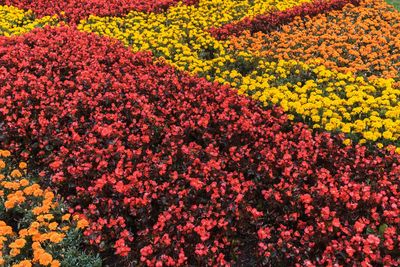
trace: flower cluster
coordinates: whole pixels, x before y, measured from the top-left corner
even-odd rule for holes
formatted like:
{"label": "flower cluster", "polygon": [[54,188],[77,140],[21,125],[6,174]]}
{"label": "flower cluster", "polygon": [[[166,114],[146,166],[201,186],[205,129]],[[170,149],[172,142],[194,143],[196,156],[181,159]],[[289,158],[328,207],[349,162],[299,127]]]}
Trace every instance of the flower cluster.
{"label": "flower cluster", "polygon": [[154,0],[150,1],[136,0],[74,0],[57,1],[36,0],[0,0],[0,5],[7,5],[17,7],[23,9],[31,9],[38,17],[58,15],[58,17],[71,23],[77,23],[81,19],[85,18],[90,15],[107,16],[121,16],[125,15],[130,11],[135,10],[145,12],[162,12],[166,10],[171,6],[180,2],[187,5],[196,4],[200,0]]}
{"label": "flower cluster", "polygon": [[119,42],[64,27],[34,31],[24,36],[1,40],[0,61],[0,120],[4,122],[0,127],[4,142],[17,151],[29,151],[38,169],[72,206],[71,211],[82,213],[91,221],[84,234],[101,250],[107,252],[112,248],[117,255],[128,257],[132,263],[151,266],[214,265],[237,264],[283,266],[347,265],[357,263],[364,265],[397,265],[399,260],[400,156],[391,151],[368,150],[358,145],[343,146],[343,137],[311,130],[303,124],[290,121],[280,108],[264,109],[254,101],[224,86],[180,72],[161,62],[153,62],[150,53],[132,53]]}
{"label": "flower cluster", "polygon": [[268,32],[279,29],[280,26],[287,24],[295,19],[300,19],[307,17],[313,17],[334,10],[341,10],[348,4],[359,5],[360,0],[331,0],[327,1],[321,0],[317,0],[310,3],[303,3],[303,4],[286,10],[265,14],[261,14],[254,17],[247,17],[240,21],[225,25],[219,28],[211,28],[210,31],[213,36],[219,39],[224,39],[233,35],[240,35],[243,31],[248,30],[252,32]]}
{"label": "flower cluster", "polygon": [[211,27],[219,27],[225,24],[247,17],[251,17],[275,10],[282,10],[310,1],[308,0],[287,0],[283,1],[269,0],[201,0],[198,6],[190,6],[184,5],[172,7],[166,13],[158,14],[150,14],[134,11],[123,17],[102,17],[92,16],[78,24],[78,29],[87,32],[93,32],[121,40],[125,45],[129,45],[135,52],[143,50],[151,50],[155,56],[165,58],[167,62],[181,70],[185,70],[212,79],[215,68],[222,68],[235,58],[226,53],[229,44],[215,39],[207,30]]}
{"label": "flower cluster", "polygon": [[25,267],[36,265],[37,266],[48,266],[55,267],[60,266],[65,259],[61,253],[67,249],[69,249],[63,241],[73,228],[82,229],[87,225],[87,221],[78,217],[72,218],[69,213],[62,213],[62,209],[56,200],[53,192],[49,189],[42,189],[40,185],[34,182],[27,174],[27,163],[21,162],[14,168],[15,164],[10,157],[11,153],[6,150],[0,150],[0,264],[2,266]]}
{"label": "flower cluster", "polygon": [[345,73],[349,71],[359,76],[393,78],[400,81],[400,14],[383,1],[364,0],[359,7],[347,6],[341,11],[333,11],[305,21],[298,17],[292,22],[284,26],[281,31],[273,31],[265,34],[261,32],[252,34],[248,31],[241,36],[231,38],[232,48],[248,51],[263,57],[276,60],[287,60],[291,59],[310,63],[321,64],[329,68]]}
{"label": "flower cluster", "polygon": [[55,16],[51,17],[47,16],[39,19],[34,15],[32,11],[24,11],[15,7],[11,6],[4,6],[0,5],[0,35],[7,36],[21,34],[28,32],[34,29],[34,28],[41,27],[45,25],[55,25],[57,20]]}
{"label": "flower cluster", "polygon": [[[230,21],[261,13],[269,8],[248,5],[243,8],[244,3],[224,1],[223,9],[218,5],[213,6],[211,2],[197,7],[173,7],[165,14],[149,15],[138,12],[132,12],[124,18],[107,18],[91,17],[78,26],[80,30],[92,32],[117,38],[132,47],[133,51],[150,50],[157,56],[165,59],[171,64],[181,70],[187,70],[202,77],[238,88],[240,94],[247,94],[267,105],[279,105],[294,118],[298,118],[314,127],[334,132],[339,131],[346,133],[350,139],[362,142],[378,142],[379,147],[391,144],[398,146],[397,140],[400,135],[400,128],[398,92],[395,80],[382,78],[367,80],[363,77],[348,72],[352,65],[340,63],[336,65],[347,67],[330,70],[329,66],[321,65],[316,57],[312,63],[306,64],[300,62],[279,60],[280,56],[286,59],[296,55],[281,53],[280,47],[297,46],[296,42],[289,37],[283,42],[273,36],[283,35],[277,31],[272,32],[264,43],[252,41],[257,38],[247,35],[225,41],[218,41],[205,30],[213,26],[218,27]],[[387,26],[384,32],[393,36],[392,40],[378,57],[382,59],[375,63],[383,68],[383,59],[393,75],[397,69],[396,52],[392,58],[388,51],[398,51],[396,20],[393,20],[393,25],[380,23]],[[272,13],[287,15],[304,12],[311,14],[342,8],[346,1],[335,0],[330,2],[308,4],[279,13]],[[311,22],[304,23],[302,18],[295,19],[294,24],[298,23],[308,29],[314,20],[341,12],[329,12],[313,18],[307,18]],[[363,44],[376,37],[374,33],[365,32],[357,42]],[[350,5],[344,7],[343,13],[373,5],[367,1],[361,3],[361,8]],[[377,15],[383,9],[376,3],[375,13],[371,13],[371,21],[378,20]],[[348,45],[353,46],[350,40],[354,40],[356,36],[346,38],[343,28],[338,26],[344,39],[348,41]],[[313,39],[302,33],[309,42],[315,41],[319,46],[321,38]],[[332,34],[332,45],[337,45],[338,34]],[[288,2],[280,9],[285,9],[296,3]],[[278,40],[270,46],[264,44],[269,40]],[[386,11],[385,16],[389,19],[395,16]],[[324,58],[328,57],[334,61],[332,54],[326,53]],[[310,47],[310,54],[315,54],[316,49]],[[330,24],[325,28],[333,30],[336,28]],[[368,45],[367,51],[378,49]],[[119,25],[129,25],[129,27],[119,27]],[[345,47],[340,51],[349,51]],[[275,51],[273,57],[269,51]],[[359,49],[364,50],[363,45]]]}

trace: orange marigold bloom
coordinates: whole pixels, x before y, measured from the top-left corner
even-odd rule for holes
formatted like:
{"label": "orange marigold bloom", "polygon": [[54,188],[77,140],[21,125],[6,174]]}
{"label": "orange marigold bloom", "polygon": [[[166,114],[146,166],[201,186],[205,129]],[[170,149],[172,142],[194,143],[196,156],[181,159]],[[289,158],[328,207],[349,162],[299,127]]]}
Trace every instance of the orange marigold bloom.
{"label": "orange marigold bloom", "polygon": [[33,242],[32,245],[32,249],[36,250],[41,249],[41,246],[39,242]]}
{"label": "orange marigold bloom", "polygon": [[20,239],[17,239],[8,246],[13,249],[18,249],[23,248],[26,244],[26,240],[22,238],[18,238]]}
{"label": "orange marigold bloom", "polygon": [[60,267],[61,265],[59,261],[57,260],[53,260],[51,264],[51,267]]}
{"label": "orange marigold bloom", "polygon": [[13,201],[7,200],[4,204],[4,205],[6,209],[10,209],[14,207],[15,206],[15,202]]}
{"label": "orange marigold bloom", "polygon": [[2,160],[0,160],[0,169],[4,169],[6,166],[5,162]]}
{"label": "orange marigold bloom", "polygon": [[22,177],[22,173],[18,170],[16,169],[12,171],[10,175],[11,175],[12,178],[18,178]]}
{"label": "orange marigold bloom", "polygon": [[20,262],[20,263],[12,265],[12,267],[31,267],[32,265],[31,261],[29,260],[24,260]]}
{"label": "orange marigold bloom", "polygon": [[49,236],[49,240],[54,243],[58,243],[62,241],[65,235],[64,234],[60,234],[56,232],[51,232]]}
{"label": "orange marigold bloom", "polygon": [[82,229],[88,226],[89,224],[87,220],[86,219],[82,219],[78,221],[77,226],[78,229]]}
{"label": "orange marigold bloom", "polygon": [[48,228],[51,230],[55,230],[57,228],[58,224],[57,222],[53,222],[49,224]]}
{"label": "orange marigold bloom", "polygon": [[46,220],[51,220],[55,217],[51,214],[45,214],[44,217]]}
{"label": "orange marigold bloom", "polygon": [[11,152],[7,150],[0,150],[0,155],[4,157],[9,157],[11,154]]}
{"label": "orange marigold bloom", "polygon": [[13,258],[14,257],[20,254],[20,250],[15,248],[13,249],[11,249],[10,254]]}
{"label": "orange marigold bloom", "polygon": [[19,236],[24,237],[28,235],[28,229],[21,229],[19,232]]}
{"label": "orange marigold bloom", "polygon": [[53,262],[53,257],[49,253],[45,252],[39,255],[39,263],[46,266],[47,265],[51,264],[52,260]]}
{"label": "orange marigold bloom", "polygon": [[21,179],[23,180],[19,180],[21,181],[19,182],[21,186],[23,186],[24,187],[29,185],[29,181],[26,179]]}
{"label": "orange marigold bloom", "polygon": [[19,164],[19,168],[22,169],[26,169],[27,167],[27,163],[25,162],[20,162]]}
{"label": "orange marigold bloom", "polygon": [[62,216],[62,221],[66,221],[70,219],[71,215],[72,214],[66,214]]}

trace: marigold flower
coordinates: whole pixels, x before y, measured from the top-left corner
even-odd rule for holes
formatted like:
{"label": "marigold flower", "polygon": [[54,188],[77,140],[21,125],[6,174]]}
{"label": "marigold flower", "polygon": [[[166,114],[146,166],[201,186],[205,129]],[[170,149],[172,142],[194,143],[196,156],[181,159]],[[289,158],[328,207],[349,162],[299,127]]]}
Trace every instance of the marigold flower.
{"label": "marigold flower", "polygon": [[68,214],[68,213],[62,216],[62,221],[66,221],[70,219],[71,215],[72,214]]}
{"label": "marigold flower", "polygon": [[26,240],[22,238],[18,238],[20,239],[17,239],[9,245],[9,247],[15,249],[19,249],[24,247],[26,243]]}
{"label": "marigold flower", "polygon": [[77,222],[77,227],[78,229],[82,229],[88,226],[89,224],[87,220],[86,219],[82,219]]}
{"label": "marigold flower", "polygon": [[14,248],[10,250],[10,254],[13,258],[14,257],[20,254],[20,249]]}
{"label": "marigold flower", "polygon": [[53,222],[49,224],[48,227],[50,230],[55,230],[57,228],[58,224],[57,222]]}
{"label": "marigold flower", "polygon": [[24,260],[22,261],[17,264],[12,265],[12,267],[31,267],[32,265],[31,261],[29,260]]}
{"label": "marigold flower", "polygon": [[19,164],[19,168],[22,169],[26,169],[27,167],[27,163],[25,162],[20,162]]}
{"label": "marigold flower", "polygon": [[29,181],[26,179],[21,179],[19,183],[20,183],[20,185],[24,187],[29,185]]}
{"label": "marigold flower", "polygon": [[7,157],[11,156],[11,152],[7,150],[0,150],[0,155],[7,158]]}
{"label": "marigold flower", "polygon": [[49,253],[46,252],[42,253],[39,257],[39,263],[43,265],[47,265],[51,264],[52,260],[53,262],[53,257]]}
{"label": "marigold flower", "polygon": [[4,161],[0,159],[0,169],[4,169],[6,166],[5,162]]}
{"label": "marigold flower", "polygon": [[16,169],[12,171],[10,175],[11,175],[12,178],[18,178],[22,177],[22,173],[18,170]]}

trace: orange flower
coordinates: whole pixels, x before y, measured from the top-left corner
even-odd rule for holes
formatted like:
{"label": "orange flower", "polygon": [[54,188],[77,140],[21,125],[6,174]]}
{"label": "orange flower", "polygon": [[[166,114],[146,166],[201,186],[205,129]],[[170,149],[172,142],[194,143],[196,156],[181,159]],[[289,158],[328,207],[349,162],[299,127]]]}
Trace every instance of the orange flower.
{"label": "orange flower", "polygon": [[24,260],[20,262],[20,263],[12,265],[12,267],[31,267],[32,265],[30,260]]}
{"label": "orange flower", "polygon": [[22,173],[18,170],[16,169],[12,171],[10,175],[11,175],[12,178],[18,178],[22,177]]}
{"label": "orange flower", "polygon": [[6,166],[5,162],[2,160],[0,160],[0,169],[4,169]]}
{"label": "orange flower", "polygon": [[39,255],[39,263],[46,266],[47,265],[51,264],[52,260],[53,262],[53,257],[49,253],[45,252]]}
{"label": "orange flower", "polygon": [[49,240],[54,243],[58,243],[62,241],[65,235],[64,234],[60,234],[56,232],[51,232],[49,235]]}
{"label": "orange flower", "polygon": [[60,267],[61,265],[59,261],[57,260],[53,260],[51,264],[51,267]]}
{"label": "orange flower", "polygon": [[66,221],[70,219],[71,215],[72,214],[66,214],[62,216],[62,221]]}
{"label": "orange flower", "polygon": [[14,207],[15,206],[15,202],[13,201],[7,200],[4,204],[4,205],[6,209],[10,209]]}
{"label": "orange flower", "polygon": [[20,250],[18,249],[11,249],[10,254],[13,258],[14,257],[20,254]]}
{"label": "orange flower", "polygon": [[19,168],[22,169],[26,169],[27,167],[27,163],[25,162],[20,162],[19,164]]}
{"label": "orange flower", "polygon": [[21,179],[23,180],[19,180],[21,181],[19,182],[21,186],[25,187],[25,186],[29,185],[29,181],[26,179]]}
{"label": "orange flower", "polygon": [[9,157],[11,155],[10,151],[6,150],[0,150],[0,155],[4,157]]}
{"label": "orange flower", "polygon": [[23,248],[26,244],[26,240],[22,238],[18,238],[20,239],[17,239],[8,246],[13,249],[18,249]]}
{"label": "orange flower", "polygon": [[51,230],[55,230],[57,228],[58,224],[57,222],[53,222],[49,224],[48,228]]}
{"label": "orange flower", "polygon": [[86,219],[82,219],[78,221],[77,226],[78,229],[82,229],[88,226],[89,224],[87,220]]}

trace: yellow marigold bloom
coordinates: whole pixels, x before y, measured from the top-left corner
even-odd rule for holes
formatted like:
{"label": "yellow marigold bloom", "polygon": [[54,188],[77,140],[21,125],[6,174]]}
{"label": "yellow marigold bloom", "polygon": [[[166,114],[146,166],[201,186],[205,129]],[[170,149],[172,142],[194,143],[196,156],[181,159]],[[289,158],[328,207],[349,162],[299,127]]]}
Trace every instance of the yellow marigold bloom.
{"label": "yellow marigold bloom", "polygon": [[77,226],[78,229],[82,229],[88,226],[89,224],[87,220],[86,219],[82,219],[78,221]]}
{"label": "yellow marigold bloom", "polygon": [[5,162],[2,160],[0,160],[0,169],[4,169],[6,166]]}
{"label": "yellow marigold bloom", "polygon": [[351,145],[352,141],[351,143],[351,139],[345,139],[343,142],[343,144],[347,146]]}
{"label": "yellow marigold bloom", "polygon": [[39,255],[39,263],[46,266],[47,265],[51,264],[52,260],[53,262],[53,257],[49,253],[45,252]]}
{"label": "yellow marigold bloom", "polygon": [[18,170],[16,169],[12,171],[10,175],[11,175],[12,178],[18,178],[22,177],[22,173]]}
{"label": "yellow marigold bloom", "polygon": [[26,240],[22,238],[18,238],[20,239],[17,239],[8,246],[13,249],[18,249],[23,248],[26,244]]}
{"label": "yellow marigold bloom", "polygon": [[27,167],[27,163],[25,162],[20,162],[19,164],[19,168],[22,169],[26,169]]}

